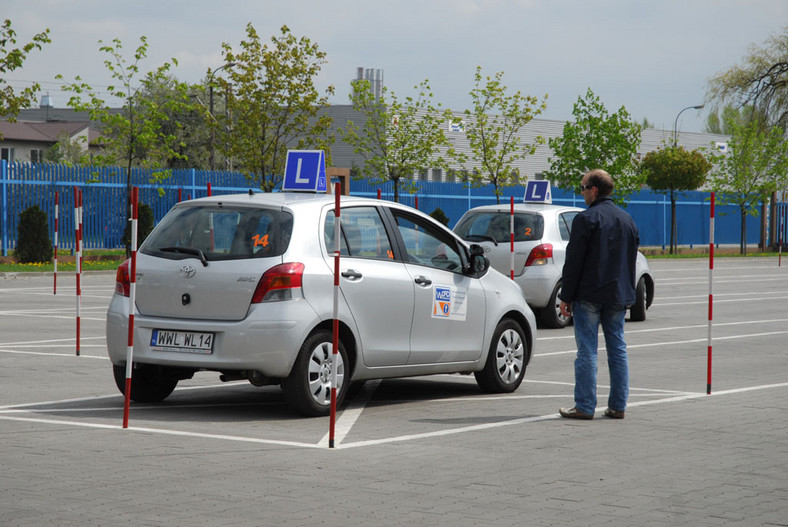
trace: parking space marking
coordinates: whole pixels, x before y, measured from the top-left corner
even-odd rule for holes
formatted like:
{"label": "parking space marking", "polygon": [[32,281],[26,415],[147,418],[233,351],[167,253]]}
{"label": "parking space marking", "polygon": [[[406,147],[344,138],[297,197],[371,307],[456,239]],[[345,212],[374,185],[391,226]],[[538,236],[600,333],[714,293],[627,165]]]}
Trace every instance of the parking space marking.
{"label": "parking space marking", "polygon": [[[92,400],[98,398],[82,398],[44,403],[35,403],[0,407],[0,420],[24,422],[41,424],[124,431],[197,438],[304,448],[325,448],[326,437],[315,443],[266,439],[244,436],[191,432],[169,429],[131,426],[125,430],[119,425],[114,425],[54,419],[47,419],[9,415],[19,413],[23,407],[40,406],[46,404],[59,404]],[[355,448],[453,435],[509,426],[561,419],[557,412],[538,416],[526,417],[491,423],[486,423],[436,431],[345,443],[339,442],[337,448]],[[634,407],[679,402],[707,397],[716,397],[761,390],[788,387],[788,382],[737,388],[715,392],[710,395],[702,392],[674,392],[662,390],[652,390],[665,392],[671,396],[658,399],[632,402],[627,407]],[[361,412],[351,412],[345,424],[355,422]],[[488,401],[492,398],[472,398],[480,402]],[[571,384],[551,381],[537,381],[552,384]],[[350,429],[345,425],[343,438]],[[118,408],[106,408],[107,411],[118,411]],[[200,389],[209,387],[190,387],[190,389]],[[206,405],[192,405],[200,408]],[[457,401],[456,398],[445,401]],[[36,413],[29,409],[27,413]],[[375,385],[370,391],[374,392]],[[648,390],[635,388],[634,390]]]}
{"label": "parking space marking", "polygon": [[[653,347],[699,343],[708,341],[707,337],[701,338],[656,343],[634,344],[627,344],[627,350]],[[761,333],[725,336],[714,336],[714,342],[718,341],[733,340],[745,338],[753,338],[778,335],[784,334],[788,334],[788,331],[774,331]],[[533,355],[536,357],[544,357],[571,354],[575,354],[577,349],[563,351],[549,352]]]}

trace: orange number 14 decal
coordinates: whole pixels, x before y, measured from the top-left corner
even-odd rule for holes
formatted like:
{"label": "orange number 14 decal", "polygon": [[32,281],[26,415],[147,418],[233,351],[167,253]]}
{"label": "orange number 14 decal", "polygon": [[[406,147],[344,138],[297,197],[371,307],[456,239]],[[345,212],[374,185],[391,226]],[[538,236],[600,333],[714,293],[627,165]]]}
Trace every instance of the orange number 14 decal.
{"label": "orange number 14 decal", "polygon": [[252,237],[254,241],[254,246],[256,247],[258,246],[267,247],[268,243],[268,234],[265,235],[261,237],[261,236],[257,234]]}

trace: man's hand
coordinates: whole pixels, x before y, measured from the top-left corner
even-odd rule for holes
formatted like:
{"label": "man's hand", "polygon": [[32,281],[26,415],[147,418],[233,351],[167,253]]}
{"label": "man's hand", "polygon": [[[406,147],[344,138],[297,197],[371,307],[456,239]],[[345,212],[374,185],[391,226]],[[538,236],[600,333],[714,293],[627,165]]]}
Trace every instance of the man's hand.
{"label": "man's hand", "polygon": [[563,301],[561,301],[560,306],[560,311],[563,316],[568,317],[572,316],[571,311],[571,305]]}

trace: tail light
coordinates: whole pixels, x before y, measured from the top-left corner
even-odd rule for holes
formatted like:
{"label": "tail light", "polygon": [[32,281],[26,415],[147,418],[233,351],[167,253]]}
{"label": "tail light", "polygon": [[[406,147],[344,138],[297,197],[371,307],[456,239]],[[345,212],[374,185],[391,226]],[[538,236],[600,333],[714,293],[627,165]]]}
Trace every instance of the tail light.
{"label": "tail light", "polygon": [[534,266],[545,265],[549,263],[553,256],[553,248],[552,244],[541,244],[532,249],[525,263],[525,267]]}
{"label": "tail light", "polygon": [[116,276],[115,293],[116,293],[125,297],[130,297],[130,260],[128,259],[118,266]]}
{"label": "tail light", "polygon": [[302,278],[304,269],[304,263],[295,263],[281,264],[271,268],[263,274],[252,298],[251,303],[259,303],[263,302],[287,300],[301,297]]}

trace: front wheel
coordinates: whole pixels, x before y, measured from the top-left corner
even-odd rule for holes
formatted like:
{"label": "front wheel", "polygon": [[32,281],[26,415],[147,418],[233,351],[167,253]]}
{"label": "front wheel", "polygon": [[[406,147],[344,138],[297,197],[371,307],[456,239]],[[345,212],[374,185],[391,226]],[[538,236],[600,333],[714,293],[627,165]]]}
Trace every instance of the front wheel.
{"label": "front wheel", "polygon": [[332,366],[336,363],[337,373],[337,407],[341,404],[350,383],[345,381],[347,356],[344,346],[340,340],[338,353],[334,356],[332,349],[333,334],[326,330],[319,330],[308,337],[303,344],[289,376],[282,381],[282,388],[286,399],[289,405],[305,416],[322,416],[330,414],[331,390],[331,374]]}
{"label": "front wheel", "polygon": [[[130,399],[136,402],[146,403],[159,402],[167,398],[174,390],[178,382],[177,378],[167,374],[167,371],[163,368],[147,365],[142,365],[133,369],[132,376]],[[126,366],[113,365],[113,372],[116,385],[121,393],[125,395],[126,379]]]}
{"label": "front wheel", "polygon": [[490,393],[507,393],[512,392],[518,388],[524,378],[525,370],[530,358],[530,352],[526,338],[520,325],[511,319],[504,319],[498,325],[494,333],[484,368],[475,374],[476,381],[483,390]]}

